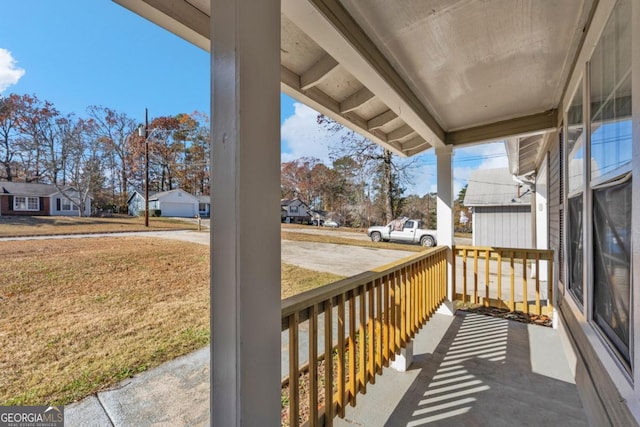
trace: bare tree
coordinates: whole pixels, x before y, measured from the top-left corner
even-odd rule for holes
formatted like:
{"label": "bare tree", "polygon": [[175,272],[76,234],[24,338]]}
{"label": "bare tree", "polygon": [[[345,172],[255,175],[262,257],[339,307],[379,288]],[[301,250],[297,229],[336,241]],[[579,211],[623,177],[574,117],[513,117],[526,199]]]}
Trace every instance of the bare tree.
{"label": "bare tree", "polygon": [[0,96],[0,163],[4,172],[3,178],[9,181],[13,181],[15,174],[14,170],[15,166],[14,162],[16,157],[19,153],[19,149],[17,145],[18,129],[20,98],[18,95],[12,94],[7,97]]}
{"label": "bare tree", "polygon": [[119,177],[119,199],[117,203],[119,209],[126,209],[128,189],[128,182],[131,171],[131,165],[128,163],[132,140],[131,136],[136,131],[136,122],[123,113],[119,113],[109,108],[100,106],[91,106],[87,109],[90,119],[93,123],[92,130],[94,138],[102,145],[102,150],[113,153],[112,163],[113,169],[108,172],[114,177]]}
{"label": "bare tree", "polygon": [[384,148],[323,115],[319,115],[317,119],[318,124],[332,134],[340,136],[339,142],[330,148],[330,154],[333,160],[343,157],[348,157],[354,160],[354,167],[360,168],[360,174],[367,176],[366,180],[377,193],[376,199],[382,202],[383,210],[383,219],[386,223],[391,220],[399,213],[401,197],[405,187],[412,177],[411,172],[417,165],[416,160],[401,160],[389,150]]}

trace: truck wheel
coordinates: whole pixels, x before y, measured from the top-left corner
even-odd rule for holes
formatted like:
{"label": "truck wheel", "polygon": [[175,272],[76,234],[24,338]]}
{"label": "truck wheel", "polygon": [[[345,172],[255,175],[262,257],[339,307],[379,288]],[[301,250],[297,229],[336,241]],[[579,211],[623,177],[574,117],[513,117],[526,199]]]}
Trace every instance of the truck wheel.
{"label": "truck wheel", "polygon": [[373,232],[370,237],[373,242],[379,242],[383,239],[381,239],[381,234],[378,232]]}
{"label": "truck wheel", "polygon": [[432,236],[430,236],[426,235],[428,236],[423,236],[420,241],[421,246],[428,247],[433,247],[435,244],[435,242]]}

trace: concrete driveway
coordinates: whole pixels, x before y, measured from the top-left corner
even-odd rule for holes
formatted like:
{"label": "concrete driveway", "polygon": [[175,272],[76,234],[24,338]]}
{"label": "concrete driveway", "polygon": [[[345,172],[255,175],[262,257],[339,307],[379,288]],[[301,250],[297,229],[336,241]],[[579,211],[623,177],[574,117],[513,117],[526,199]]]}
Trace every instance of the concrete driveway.
{"label": "concrete driveway", "polygon": [[381,249],[335,244],[282,240],[281,257],[283,262],[312,270],[332,273],[347,276],[351,276],[392,262],[416,253],[408,251]]}
{"label": "concrete driveway", "polygon": [[[332,273],[344,276],[351,276],[392,262],[406,257],[415,253],[410,251],[382,249],[336,244],[282,240],[281,245],[281,258],[283,262],[311,270]],[[181,231],[172,231],[170,232],[152,232],[142,234],[158,237],[180,240],[209,245],[211,235],[207,232]],[[348,237],[368,238],[357,233],[343,232]],[[307,234],[321,234],[323,230],[310,230],[311,233],[305,230]],[[322,234],[335,235],[335,231],[329,230]]]}

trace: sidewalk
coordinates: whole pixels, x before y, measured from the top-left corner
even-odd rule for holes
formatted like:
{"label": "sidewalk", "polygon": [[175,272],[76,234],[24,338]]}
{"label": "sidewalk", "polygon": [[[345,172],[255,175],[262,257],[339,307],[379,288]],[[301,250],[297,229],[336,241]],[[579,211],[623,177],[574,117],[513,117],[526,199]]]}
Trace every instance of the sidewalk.
{"label": "sidewalk", "polygon": [[65,407],[65,427],[72,427],[187,426],[209,426],[209,380],[210,374],[209,367],[210,359],[209,346],[176,359],[122,382],[114,388]]}

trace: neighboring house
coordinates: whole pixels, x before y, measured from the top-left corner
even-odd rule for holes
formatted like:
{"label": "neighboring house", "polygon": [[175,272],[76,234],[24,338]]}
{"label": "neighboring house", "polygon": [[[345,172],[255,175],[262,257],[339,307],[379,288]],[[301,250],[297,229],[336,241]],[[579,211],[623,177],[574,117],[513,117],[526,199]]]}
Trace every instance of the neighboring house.
{"label": "neighboring house", "polygon": [[197,196],[197,197],[199,201],[199,205],[198,209],[200,218],[201,217],[210,217],[211,213],[211,205],[210,196],[209,196],[199,195],[201,196]]}
{"label": "neighboring house", "polygon": [[532,248],[531,203],[531,192],[529,186],[515,180],[508,168],[492,169],[478,170],[470,175],[463,205],[472,209],[473,245],[484,246]]}
{"label": "neighboring house", "polygon": [[[131,216],[137,216],[139,212],[144,210],[144,192],[142,191],[134,190],[129,196],[127,201],[128,209],[128,214]],[[155,194],[155,192],[150,192],[150,195]]]}
{"label": "neighboring house", "polygon": [[[149,198],[149,210],[160,210],[160,216],[165,217],[195,217],[199,212],[199,199],[186,191],[179,189],[176,189],[167,191],[150,193]],[[129,215],[138,215],[139,212],[144,210],[144,192],[136,190],[130,196],[127,203]]]}
{"label": "neighboring house", "polygon": [[[49,184],[14,182],[0,182],[0,215],[33,216],[79,216],[79,211],[80,199],[77,190],[67,186],[61,187],[64,195],[58,190],[55,185]],[[88,217],[91,213],[91,197],[87,197],[86,201],[83,208],[83,215]]]}
{"label": "neighboring house", "polygon": [[298,198],[294,198],[292,199],[281,199],[281,211],[285,210],[284,215],[281,213],[281,221],[289,223],[309,223],[311,220],[311,216],[309,213],[309,208],[303,201]]}

